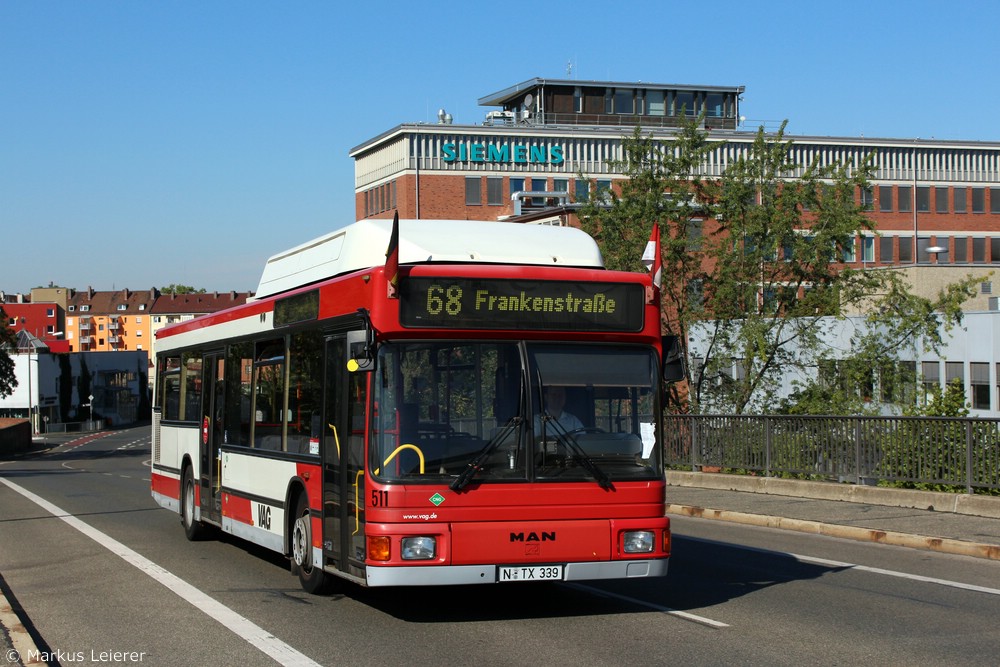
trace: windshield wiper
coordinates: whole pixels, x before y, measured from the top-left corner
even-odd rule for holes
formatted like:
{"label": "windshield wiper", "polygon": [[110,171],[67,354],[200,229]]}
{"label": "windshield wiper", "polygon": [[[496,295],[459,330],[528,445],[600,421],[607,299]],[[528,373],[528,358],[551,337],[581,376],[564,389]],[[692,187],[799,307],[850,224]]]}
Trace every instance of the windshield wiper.
{"label": "windshield wiper", "polygon": [[611,491],[615,488],[610,478],[581,447],[574,437],[554,418],[548,415],[543,415],[543,434],[546,422],[550,422],[553,426],[552,430],[559,441],[573,451],[572,459],[577,462],[594,477],[600,487]]}
{"label": "windshield wiper", "polygon": [[450,490],[459,491],[465,487],[477,473],[481,471],[483,462],[494,452],[501,442],[505,441],[508,435],[522,423],[523,417],[515,416],[510,418],[477,455],[469,462],[467,466],[450,485]]}

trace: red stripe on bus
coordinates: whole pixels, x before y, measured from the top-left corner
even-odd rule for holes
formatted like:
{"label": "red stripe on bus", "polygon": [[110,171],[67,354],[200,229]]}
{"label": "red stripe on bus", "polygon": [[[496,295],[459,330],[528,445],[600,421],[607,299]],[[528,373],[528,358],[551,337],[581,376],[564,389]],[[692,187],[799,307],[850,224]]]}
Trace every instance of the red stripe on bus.
{"label": "red stripe on bus", "polygon": [[222,511],[223,515],[236,521],[248,525],[254,525],[250,499],[227,493],[223,495]]}
{"label": "red stripe on bus", "polygon": [[180,480],[158,474],[154,472],[151,475],[151,484],[152,492],[177,500],[180,498]]}

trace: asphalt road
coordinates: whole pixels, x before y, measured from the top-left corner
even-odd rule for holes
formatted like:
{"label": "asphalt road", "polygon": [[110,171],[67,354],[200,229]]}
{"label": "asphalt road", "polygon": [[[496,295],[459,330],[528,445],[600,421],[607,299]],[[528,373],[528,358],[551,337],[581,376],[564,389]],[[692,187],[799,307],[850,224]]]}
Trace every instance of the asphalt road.
{"label": "asphalt road", "polygon": [[353,664],[376,665],[699,665],[996,664],[1000,637],[1000,566],[998,562],[680,517],[674,519],[675,553],[667,579],[589,585],[535,584],[428,589],[368,590],[352,587],[339,594],[317,598],[301,591],[283,559],[234,539],[187,543],[176,515],[155,506],[149,496],[148,431],[125,429],[80,445],[61,446],[37,458],[0,462],[0,576],[33,625],[39,650],[59,664],[193,665]]}

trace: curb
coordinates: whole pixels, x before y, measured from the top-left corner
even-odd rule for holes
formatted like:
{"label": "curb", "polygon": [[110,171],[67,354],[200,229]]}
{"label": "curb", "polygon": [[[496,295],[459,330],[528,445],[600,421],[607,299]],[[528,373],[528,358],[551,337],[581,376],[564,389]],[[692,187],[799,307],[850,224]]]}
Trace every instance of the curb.
{"label": "curb", "polygon": [[1000,518],[1000,497],[893,488],[863,486],[836,483],[713,473],[709,473],[671,470],[666,473],[668,486],[702,488],[824,500],[832,500],[945,512],[990,518]]}
{"label": "curb", "polygon": [[685,505],[667,504],[665,513],[690,517],[724,521],[755,526],[781,529],[865,542],[870,542],[1000,561],[1000,546],[953,539],[917,535],[859,527],[830,524],[808,520],[794,519]]}
{"label": "curb", "polygon": [[0,628],[6,631],[13,648],[7,651],[7,657],[11,664],[23,665],[26,667],[30,665],[41,665],[48,664],[41,660],[42,655],[23,623],[7,599],[2,590],[0,590]]}

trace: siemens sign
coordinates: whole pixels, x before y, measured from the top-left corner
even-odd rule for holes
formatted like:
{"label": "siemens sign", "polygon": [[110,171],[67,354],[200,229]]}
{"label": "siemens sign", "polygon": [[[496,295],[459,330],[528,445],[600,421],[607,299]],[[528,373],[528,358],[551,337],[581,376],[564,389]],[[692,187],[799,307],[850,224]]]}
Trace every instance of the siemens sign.
{"label": "siemens sign", "polygon": [[543,163],[556,165],[562,164],[564,160],[562,145],[542,146],[518,144],[446,143],[442,145],[442,159],[446,162],[511,163],[516,164]]}

